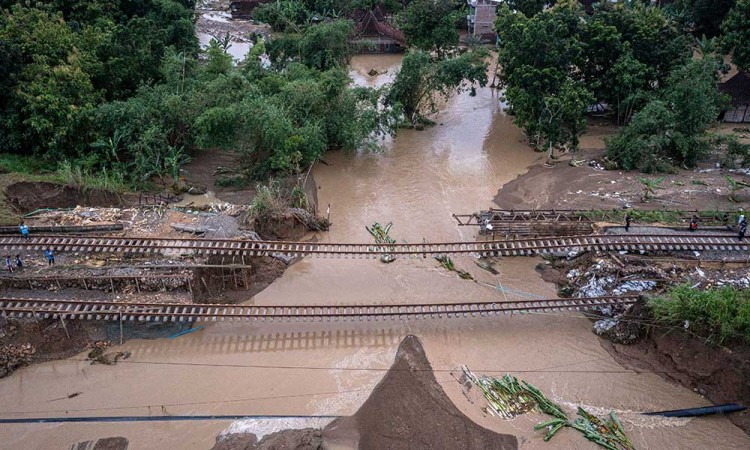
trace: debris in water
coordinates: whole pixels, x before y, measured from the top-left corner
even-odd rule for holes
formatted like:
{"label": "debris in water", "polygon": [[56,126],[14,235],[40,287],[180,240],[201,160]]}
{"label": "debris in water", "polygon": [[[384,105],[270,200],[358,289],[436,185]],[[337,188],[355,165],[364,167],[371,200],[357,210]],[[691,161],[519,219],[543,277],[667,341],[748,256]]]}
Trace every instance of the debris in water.
{"label": "debris in water", "polygon": [[489,377],[485,376],[479,377],[475,376],[466,366],[462,366],[462,370],[467,378],[482,391],[492,412],[496,413],[507,420],[528,412],[535,411],[549,415],[553,418],[535,425],[534,430],[547,429],[543,441],[549,441],[561,428],[570,427],[582,433],[585,438],[609,450],[634,450],[634,446],[626,436],[623,428],[614,412],[609,412],[609,417],[601,418],[589,413],[582,408],[578,406],[578,417],[572,423],[560,406],[550,400],[538,389],[532,385],[509,374],[505,374],[502,378]]}
{"label": "debris in water", "polygon": [[494,275],[498,275],[499,273],[494,267],[491,261],[475,261],[475,264],[479,267],[483,269],[488,271]]}
{"label": "debris in water", "polygon": [[[370,227],[365,226],[366,230],[374,237],[376,244],[396,244],[395,240],[389,236],[389,231],[393,225],[391,221],[384,227],[377,222],[376,222]],[[379,259],[384,263],[389,263],[395,260],[395,256],[385,253]],[[377,251],[380,250],[376,248],[371,251]],[[386,249],[382,248],[381,251]]]}
{"label": "debris in water", "polygon": [[460,278],[468,280],[473,280],[473,276],[469,273],[465,271],[456,269],[455,265],[450,257],[446,255],[442,255],[440,256],[435,256],[435,259],[440,262],[443,267],[448,270],[456,272]]}

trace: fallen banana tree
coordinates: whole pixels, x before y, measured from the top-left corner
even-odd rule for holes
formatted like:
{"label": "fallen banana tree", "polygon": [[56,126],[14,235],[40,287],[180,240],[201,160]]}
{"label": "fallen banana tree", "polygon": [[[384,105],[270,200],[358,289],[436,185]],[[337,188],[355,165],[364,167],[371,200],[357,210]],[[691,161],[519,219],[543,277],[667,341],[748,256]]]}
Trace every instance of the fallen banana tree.
{"label": "fallen banana tree", "polygon": [[464,365],[462,369],[465,375],[483,394],[488,403],[487,411],[508,420],[529,412],[537,412],[549,415],[553,418],[535,425],[534,430],[547,430],[543,441],[549,441],[561,428],[570,427],[582,433],[585,438],[609,450],[634,450],[634,446],[629,440],[614,412],[610,412],[609,418],[601,418],[589,413],[582,408],[578,408],[578,417],[572,423],[561,407],[546,397],[538,388],[507,373],[501,378],[483,376],[477,377]]}
{"label": "fallen banana tree", "polygon": [[[389,232],[393,224],[390,222],[383,227],[382,225],[376,222],[370,227],[365,226],[366,230],[373,236],[376,244],[396,244],[395,240],[389,236]],[[395,257],[384,252],[380,259],[384,263],[389,263],[394,261]],[[376,248],[371,251],[384,251],[386,248]]]}

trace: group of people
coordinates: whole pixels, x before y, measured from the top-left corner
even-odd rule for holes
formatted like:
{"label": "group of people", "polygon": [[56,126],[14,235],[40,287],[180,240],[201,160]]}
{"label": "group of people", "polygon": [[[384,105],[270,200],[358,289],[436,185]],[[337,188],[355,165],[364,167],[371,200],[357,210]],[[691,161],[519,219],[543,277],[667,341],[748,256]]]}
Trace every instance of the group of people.
{"label": "group of people", "polygon": [[[19,253],[15,255],[15,260],[12,260],[11,255],[7,254],[5,256],[5,265],[8,272],[12,274],[15,270],[24,268],[24,264]],[[55,261],[55,257],[53,249],[46,249],[44,254],[47,259],[49,265],[54,265]]]}
{"label": "group of people", "polygon": [[[738,237],[740,241],[744,238],[747,232],[747,228],[748,222],[744,215],[741,214],[738,219]],[[692,232],[696,231],[698,227],[698,223],[699,219],[697,215],[693,214],[691,218],[689,225],[689,230]],[[632,218],[629,213],[626,213],[624,220],[625,222],[625,231],[629,233],[630,225],[631,227]],[[725,226],[728,226],[729,218],[729,213],[725,212],[723,216],[723,222]]]}
{"label": "group of people", "polygon": [[[8,272],[12,273],[18,269],[22,269],[24,265],[22,260],[20,254],[16,254],[14,260],[12,259],[10,254],[5,254],[5,265]],[[23,238],[28,240],[30,238],[28,226],[22,221],[19,225],[19,230]],[[55,257],[53,249],[45,249],[44,255],[47,259],[49,265],[54,265],[55,261]]]}

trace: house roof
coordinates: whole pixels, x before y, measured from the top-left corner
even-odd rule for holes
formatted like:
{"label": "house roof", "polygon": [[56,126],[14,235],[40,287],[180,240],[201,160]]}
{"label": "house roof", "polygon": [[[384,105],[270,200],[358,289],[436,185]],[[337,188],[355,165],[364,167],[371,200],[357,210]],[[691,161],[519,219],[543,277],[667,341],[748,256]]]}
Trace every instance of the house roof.
{"label": "house roof", "polygon": [[394,27],[385,21],[384,16],[378,5],[373,10],[363,10],[359,9],[354,12],[352,16],[355,22],[355,35],[358,37],[370,37],[381,36],[389,38],[401,45],[405,45],[405,39],[402,31]]}
{"label": "house roof", "polygon": [[732,98],[732,105],[736,107],[742,105],[750,105],[750,72],[740,72],[719,86],[719,90]]}

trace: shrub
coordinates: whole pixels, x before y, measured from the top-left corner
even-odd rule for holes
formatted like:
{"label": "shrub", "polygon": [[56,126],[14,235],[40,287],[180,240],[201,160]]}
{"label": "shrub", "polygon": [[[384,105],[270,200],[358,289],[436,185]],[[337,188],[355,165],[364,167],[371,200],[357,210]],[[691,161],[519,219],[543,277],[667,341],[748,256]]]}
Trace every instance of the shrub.
{"label": "shrub", "polygon": [[706,338],[709,342],[720,344],[728,340],[743,339],[750,345],[750,290],[727,287],[705,290],[699,290],[687,285],[681,285],[671,289],[665,296],[649,299],[648,305],[658,323],[676,326],[687,326]]}

